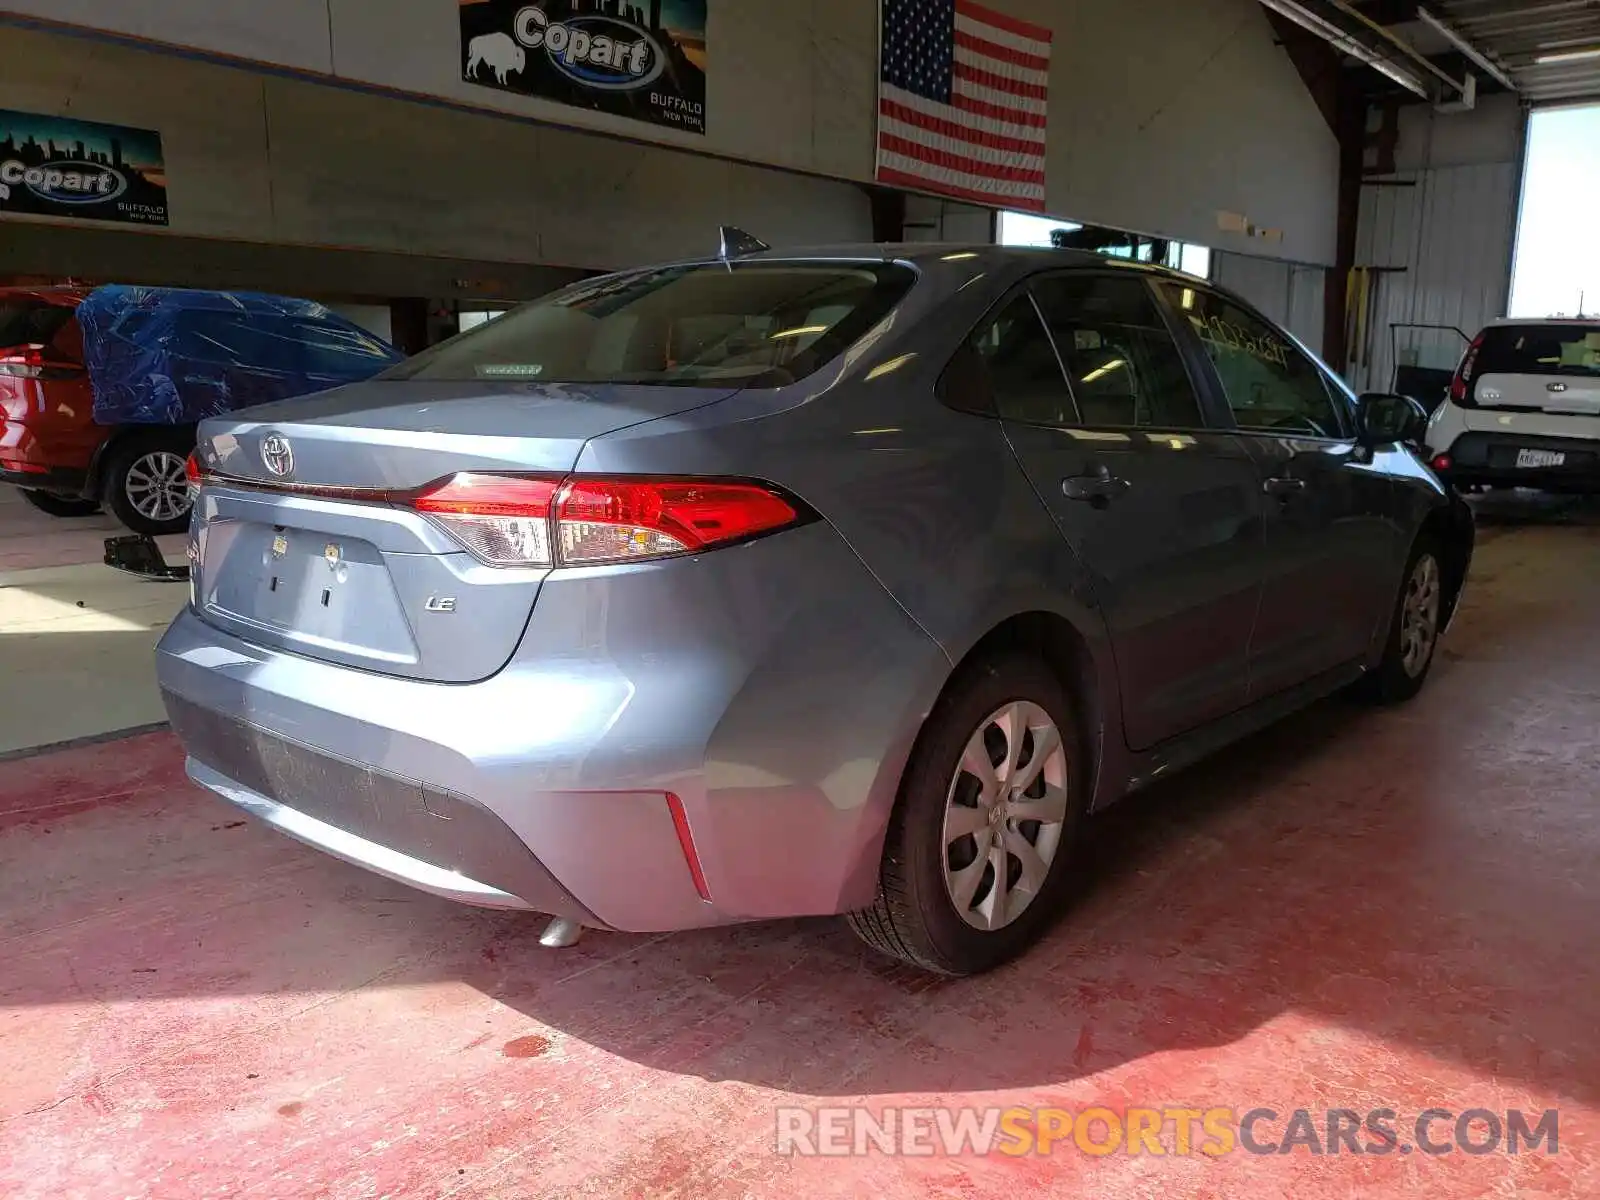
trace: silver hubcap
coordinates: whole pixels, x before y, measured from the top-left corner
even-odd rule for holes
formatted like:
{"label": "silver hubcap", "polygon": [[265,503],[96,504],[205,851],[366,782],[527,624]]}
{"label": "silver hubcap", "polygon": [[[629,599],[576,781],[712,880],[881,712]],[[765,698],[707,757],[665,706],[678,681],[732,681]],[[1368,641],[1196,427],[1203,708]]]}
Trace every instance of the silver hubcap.
{"label": "silver hubcap", "polygon": [[1018,918],[1038,896],[1059,847],[1067,811],[1068,764],[1059,731],[1050,716],[1037,704],[1017,700],[995,711],[981,723],[968,740],[948,792],[943,831],[945,884],[956,909],[970,926],[985,930],[1000,929]]}
{"label": "silver hubcap", "polygon": [[1401,614],[1400,647],[1403,667],[1410,677],[1415,678],[1425,669],[1430,660],[1436,644],[1440,609],[1440,575],[1437,562],[1431,554],[1424,554],[1419,558],[1407,583]]}
{"label": "silver hubcap", "polygon": [[141,516],[154,521],[170,521],[184,516],[190,510],[191,502],[186,480],[184,459],[170,451],[152,451],[138,459],[129,468],[124,486],[129,503]]}

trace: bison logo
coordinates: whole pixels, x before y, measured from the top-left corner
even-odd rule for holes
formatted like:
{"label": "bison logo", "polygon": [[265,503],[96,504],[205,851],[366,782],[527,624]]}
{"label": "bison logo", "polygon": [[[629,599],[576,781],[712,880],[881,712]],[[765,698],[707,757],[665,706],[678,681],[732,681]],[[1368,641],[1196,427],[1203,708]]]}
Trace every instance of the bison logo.
{"label": "bison logo", "polygon": [[473,38],[468,44],[468,57],[466,76],[468,80],[476,81],[481,68],[487,66],[491,69],[497,84],[506,85],[509,73],[522,73],[526,67],[526,56],[523,47],[505,33],[492,33]]}

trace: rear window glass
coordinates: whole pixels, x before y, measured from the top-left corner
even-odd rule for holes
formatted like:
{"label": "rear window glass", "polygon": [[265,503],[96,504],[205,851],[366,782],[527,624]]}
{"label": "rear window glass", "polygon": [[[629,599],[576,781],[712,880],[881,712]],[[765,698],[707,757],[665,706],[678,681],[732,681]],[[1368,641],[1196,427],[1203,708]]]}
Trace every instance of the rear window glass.
{"label": "rear window glass", "polygon": [[493,380],[566,383],[630,383],[687,386],[778,387],[815,372],[863,336],[899,302],[914,281],[914,271],[899,263],[812,262],[698,263],[588,281],[522,308],[429,350],[386,374],[383,378],[450,381]]}
{"label": "rear window glass", "polygon": [[1543,325],[1494,326],[1487,329],[1474,366],[1474,375],[1497,374],[1569,375],[1600,377],[1600,327],[1549,324]]}
{"label": "rear window glass", "polygon": [[32,303],[0,302],[0,347],[12,347],[30,344],[50,344],[56,336],[73,316],[73,307]]}

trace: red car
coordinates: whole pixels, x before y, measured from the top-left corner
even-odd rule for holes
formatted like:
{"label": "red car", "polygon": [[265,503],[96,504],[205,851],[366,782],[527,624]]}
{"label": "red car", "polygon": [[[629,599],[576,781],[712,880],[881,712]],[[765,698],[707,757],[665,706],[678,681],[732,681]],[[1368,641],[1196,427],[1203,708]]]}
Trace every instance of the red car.
{"label": "red car", "polygon": [[31,505],[56,517],[87,516],[105,508],[134,532],[153,534],[179,532],[187,526],[190,504],[183,465],[194,443],[194,427],[102,426],[93,422],[93,395],[84,362],[83,337],[74,313],[89,291],[71,287],[0,288],[0,482],[17,485]]}

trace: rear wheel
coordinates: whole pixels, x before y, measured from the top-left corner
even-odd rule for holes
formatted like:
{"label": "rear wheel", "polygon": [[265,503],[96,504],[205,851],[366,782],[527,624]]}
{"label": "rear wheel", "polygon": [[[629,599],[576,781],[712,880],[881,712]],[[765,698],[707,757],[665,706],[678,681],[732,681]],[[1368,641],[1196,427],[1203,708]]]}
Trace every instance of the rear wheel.
{"label": "rear wheel", "polygon": [[63,496],[57,494],[30,489],[19,489],[25,501],[37,510],[53,517],[64,518],[76,518],[90,516],[102,511],[100,504],[95,501]]}
{"label": "rear wheel", "polygon": [[1383,655],[1379,665],[1356,686],[1358,697],[1385,704],[1407,701],[1419,693],[1432,666],[1445,614],[1442,565],[1436,540],[1425,535],[1412,547]]}
{"label": "rear wheel", "polygon": [[109,453],[102,482],[104,505],[120,522],[135,533],[158,535],[180,532],[187,527],[191,505],[185,472],[185,461],[191,447],[189,440],[169,432],[137,433],[118,442]]}
{"label": "rear wheel", "polygon": [[879,951],[943,974],[966,975],[988,970],[1018,955],[1046,929],[1058,912],[1082,810],[1080,742],[1068,698],[1058,679],[1036,659],[1006,657],[972,671],[939,703],[914,751],[887,834],[875,904],[848,917],[854,931]]}

